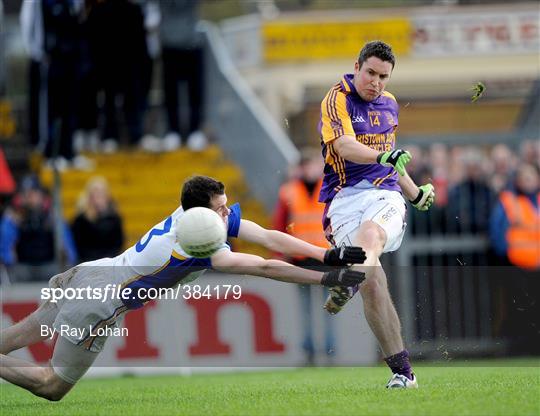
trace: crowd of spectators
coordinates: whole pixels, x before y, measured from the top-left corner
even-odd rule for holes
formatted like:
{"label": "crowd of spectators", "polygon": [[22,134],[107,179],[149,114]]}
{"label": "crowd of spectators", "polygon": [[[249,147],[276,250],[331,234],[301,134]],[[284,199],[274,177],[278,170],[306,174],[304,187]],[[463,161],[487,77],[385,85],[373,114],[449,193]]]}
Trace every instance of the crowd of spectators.
{"label": "crowd of spectators", "polygon": [[21,180],[15,193],[0,217],[0,275],[2,279],[12,283],[36,281],[46,282],[54,275],[75,264],[118,255],[123,250],[124,238],[122,221],[109,190],[107,182],[101,177],[92,177],[79,197],[76,216],[69,224],[65,219],[56,217],[51,196],[49,190],[41,184],[36,176],[28,175]]}
{"label": "crowd of spectators", "polygon": [[[48,163],[62,169],[70,167],[89,168],[92,162],[81,155],[82,151],[114,153],[122,143],[129,147],[137,146],[148,151],[172,151],[184,144],[196,151],[206,146],[206,137],[201,131],[203,124],[203,83],[201,79],[204,73],[201,36],[196,29],[198,18],[198,2],[189,0],[162,2],[155,0],[36,0],[22,2],[20,17],[22,36],[29,58],[29,136],[31,145],[46,158]],[[155,127],[145,127],[145,116],[147,112],[155,62],[161,56],[162,66],[163,78],[165,131],[157,132]],[[187,87],[187,104],[181,108],[178,96],[184,83]]]}
{"label": "crowd of spectators", "polygon": [[[539,289],[538,271],[540,267],[540,140],[526,140],[515,151],[503,144],[497,144],[489,148],[470,146],[449,148],[437,143],[426,149],[410,148],[416,160],[408,170],[415,178],[424,177],[419,182],[431,181],[435,185],[436,195],[435,206],[425,213],[408,209],[409,234],[419,238],[456,237],[464,244],[466,240],[487,241],[487,248],[475,252],[464,250],[467,261],[461,261],[454,251],[447,253],[441,248],[437,254],[420,254],[421,260],[425,265],[436,260],[440,264],[474,266],[493,266],[489,268],[478,268],[478,274],[487,273],[493,307],[493,334],[510,340],[510,350],[516,354],[537,353],[540,343],[540,337],[537,329],[538,315],[540,311],[535,295]],[[460,300],[452,298],[448,301],[459,304]]]}
{"label": "crowd of spectators", "polygon": [[2,265],[7,268],[10,281],[22,282],[31,281],[45,281],[55,274],[61,272],[59,259],[61,258],[65,264],[74,265],[77,258],[76,251],[71,232],[68,225],[63,221],[57,224],[52,206],[52,200],[46,188],[42,186],[37,177],[30,175],[23,178],[10,204],[4,212],[0,221],[0,255]]}
{"label": "crowd of spectators", "polygon": [[[435,185],[436,193],[435,205],[428,213],[418,213],[414,210],[408,210],[409,233],[414,236],[433,235],[467,235],[489,237],[492,252],[501,264],[512,264],[513,255],[508,256],[509,249],[508,232],[514,221],[501,199],[502,195],[509,192],[517,196],[523,196],[529,200],[532,229],[540,229],[539,199],[540,185],[540,141],[522,141],[520,148],[513,150],[502,143],[486,149],[476,146],[446,146],[439,143],[426,148],[411,145],[407,148],[413,155],[413,160],[408,167],[408,172],[418,183],[431,182]],[[44,270],[43,279],[50,275],[48,267],[52,267],[56,259],[53,215],[49,193],[34,176],[27,176],[20,182],[17,192],[3,213],[0,225],[0,254],[3,265],[10,267],[15,280],[40,280],[36,270]],[[70,227],[62,225],[62,255],[65,264],[73,264],[77,261],[86,261],[118,254],[123,247],[122,220],[116,209],[106,182],[103,178],[92,178],[84,189],[78,202],[76,215]],[[33,275],[28,272],[29,268],[18,264],[32,266]],[[539,236],[531,235],[532,241]]]}
{"label": "crowd of spectators", "polygon": [[[515,151],[503,143],[487,148],[476,146],[446,146],[438,143],[424,149],[414,145],[407,148],[413,155],[413,161],[407,168],[410,175],[419,183],[430,182],[434,184],[436,191],[435,207],[426,214],[410,211],[410,229],[414,235],[437,234],[461,234],[488,235],[495,207],[502,191],[509,190],[520,192],[520,188],[515,185],[516,172],[524,165],[531,166],[531,172],[540,172],[540,142],[535,140],[524,140]],[[534,203],[534,196],[538,191],[538,184],[535,189],[529,192]]]}

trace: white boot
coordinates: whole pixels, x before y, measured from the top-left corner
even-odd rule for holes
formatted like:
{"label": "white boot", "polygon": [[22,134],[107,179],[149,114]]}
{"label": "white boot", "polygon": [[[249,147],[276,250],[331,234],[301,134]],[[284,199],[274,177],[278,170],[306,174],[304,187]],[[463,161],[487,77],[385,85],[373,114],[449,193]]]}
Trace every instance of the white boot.
{"label": "white boot", "polygon": [[416,377],[413,373],[412,376],[412,380],[403,375],[395,373],[389,381],[386,386],[386,388],[418,388],[418,385]]}

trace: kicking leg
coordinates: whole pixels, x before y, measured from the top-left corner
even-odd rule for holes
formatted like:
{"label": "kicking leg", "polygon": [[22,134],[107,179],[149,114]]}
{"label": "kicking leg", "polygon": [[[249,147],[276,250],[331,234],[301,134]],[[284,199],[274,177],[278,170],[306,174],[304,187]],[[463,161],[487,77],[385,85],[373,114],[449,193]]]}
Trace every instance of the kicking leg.
{"label": "kicking leg", "polygon": [[363,265],[358,267],[366,273],[366,279],[360,286],[360,292],[363,299],[366,318],[380,345],[385,357],[400,353],[403,349],[403,345],[400,322],[388,290],[386,275],[380,263],[379,258],[386,242],[386,233],[380,226],[370,220],[362,223],[355,237],[354,243],[366,251],[367,258]]}
{"label": "kicking leg", "polygon": [[387,364],[394,373],[387,385],[387,388],[417,388],[418,385],[410,364],[408,352],[404,349],[399,318],[389,293],[386,275],[380,263],[379,258],[383,251],[386,241],[386,231],[372,220],[362,223],[355,238],[355,244],[363,247],[367,255],[366,262],[360,267],[366,274],[366,279],[360,286],[359,290],[363,299],[365,316],[380,345]]}

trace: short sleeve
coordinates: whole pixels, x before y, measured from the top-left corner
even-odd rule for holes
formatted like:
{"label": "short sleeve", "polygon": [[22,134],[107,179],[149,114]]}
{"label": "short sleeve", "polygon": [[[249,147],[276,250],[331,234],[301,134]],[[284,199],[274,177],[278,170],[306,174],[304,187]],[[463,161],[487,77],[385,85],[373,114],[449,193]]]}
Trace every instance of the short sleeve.
{"label": "short sleeve", "polygon": [[344,135],[350,135],[354,137],[355,133],[353,128],[351,119],[347,109],[346,95],[337,88],[335,87],[329,91],[329,92],[321,103],[321,132],[324,143],[330,142]]}
{"label": "short sleeve", "polygon": [[241,211],[240,204],[236,203],[230,207],[230,213],[228,219],[228,228],[227,233],[228,237],[238,237],[241,219]]}

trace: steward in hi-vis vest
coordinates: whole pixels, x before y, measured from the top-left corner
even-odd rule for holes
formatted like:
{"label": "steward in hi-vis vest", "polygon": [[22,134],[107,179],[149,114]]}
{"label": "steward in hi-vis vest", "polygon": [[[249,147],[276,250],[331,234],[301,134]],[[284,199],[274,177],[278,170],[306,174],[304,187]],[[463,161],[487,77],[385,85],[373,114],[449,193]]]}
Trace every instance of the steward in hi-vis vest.
{"label": "steward in hi-vis vest", "polygon": [[540,268],[540,193],[536,193],[536,207],[532,202],[530,198],[524,195],[518,195],[510,191],[503,191],[500,196],[500,200],[509,223],[505,236],[508,244],[507,251],[507,256],[511,263],[519,267],[530,269],[536,269]]}

